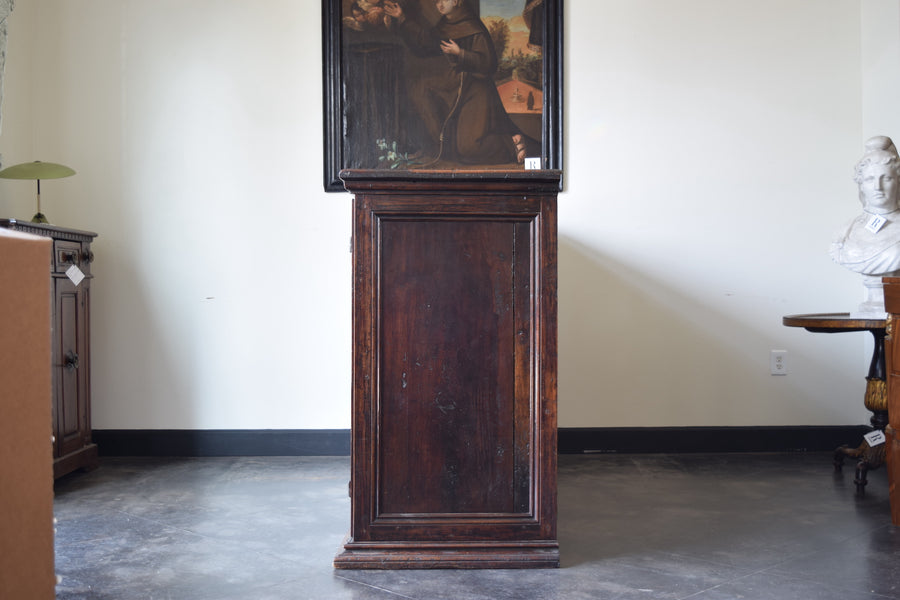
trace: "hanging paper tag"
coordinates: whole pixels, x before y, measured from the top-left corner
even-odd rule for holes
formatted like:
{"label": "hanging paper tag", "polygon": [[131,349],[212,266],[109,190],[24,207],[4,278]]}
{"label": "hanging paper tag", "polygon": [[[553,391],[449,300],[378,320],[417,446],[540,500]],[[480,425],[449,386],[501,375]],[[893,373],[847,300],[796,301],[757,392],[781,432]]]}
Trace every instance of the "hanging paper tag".
{"label": "hanging paper tag", "polygon": [[870,447],[874,447],[883,444],[886,440],[884,432],[879,430],[875,430],[863,436],[866,441]]}
{"label": "hanging paper tag", "polygon": [[84,273],[80,270],[78,266],[73,264],[69,267],[65,273],[74,284],[77,287],[85,277]]}
{"label": "hanging paper tag", "polygon": [[887,220],[884,216],[880,215],[872,215],[864,227],[872,233],[878,233],[880,229],[884,226]]}

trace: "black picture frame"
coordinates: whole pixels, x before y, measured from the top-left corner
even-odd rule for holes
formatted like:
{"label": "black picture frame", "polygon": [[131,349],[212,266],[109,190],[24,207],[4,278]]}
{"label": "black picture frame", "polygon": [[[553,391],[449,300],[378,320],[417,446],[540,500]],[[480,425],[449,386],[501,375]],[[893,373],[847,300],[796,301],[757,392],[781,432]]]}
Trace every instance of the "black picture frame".
{"label": "black picture frame", "polygon": [[[385,129],[412,128],[406,121],[415,112],[402,99],[402,94],[408,88],[410,55],[398,36],[387,31],[366,31],[363,37],[343,22],[355,0],[322,0],[323,40],[324,162],[324,187],[327,192],[345,191],[339,176],[341,169],[405,169],[426,168],[409,159],[404,147],[395,147],[391,135],[382,133]],[[517,127],[515,116],[528,125],[528,157],[540,157],[542,169],[562,169],[563,89],[563,0],[501,0],[531,11],[529,35],[539,34],[540,59],[532,59],[541,65],[539,86],[521,85],[525,90],[537,89],[543,98],[539,114],[510,114]],[[514,162],[510,165],[483,164],[437,165],[437,169],[492,171],[524,167]],[[400,0],[408,5],[418,3],[423,21],[433,0]],[[487,0],[465,0],[471,3],[476,14]],[[393,149],[401,160],[378,160]],[[513,93],[518,103],[523,96],[517,86]],[[368,0],[356,5],[369,6],[379,0]],[[530,97],[528,110],[534,110]]]}

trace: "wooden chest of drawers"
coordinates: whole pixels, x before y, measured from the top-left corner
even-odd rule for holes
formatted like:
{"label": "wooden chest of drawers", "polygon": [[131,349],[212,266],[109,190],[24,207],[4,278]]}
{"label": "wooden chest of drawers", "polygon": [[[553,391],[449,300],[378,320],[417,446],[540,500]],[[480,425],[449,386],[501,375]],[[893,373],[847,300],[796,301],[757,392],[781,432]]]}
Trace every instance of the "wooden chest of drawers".
{"label": "wooden chest of drawers", "polygon": [[97,447],[91,440],[90,333],[90,297],[92,252],[91,245],[96,233],[13,219],[0,219],[0,227],[21,231],[53,239],[53,252],[48,266],[51,279],[52,309],[51,313],[53,392],[52,400],[54,476],[59,477],[77,469],[90,469],[97,465],[98,456]]}

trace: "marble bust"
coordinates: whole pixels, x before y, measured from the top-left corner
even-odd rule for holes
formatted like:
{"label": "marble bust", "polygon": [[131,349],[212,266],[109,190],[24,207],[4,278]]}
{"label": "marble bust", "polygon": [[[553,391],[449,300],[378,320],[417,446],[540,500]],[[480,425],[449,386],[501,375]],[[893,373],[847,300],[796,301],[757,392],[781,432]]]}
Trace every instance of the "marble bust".
{"label": "marble bust", "polygon": [[837,263],[863,276],[865,298],[859,309],[860,316],[884,317],[883,291],[881,278],[885,276],[900,276],[900,197],[900,157],[891,139],[885,136],[877,136],[866,142],[866,151],[856,166],[854,179],[859,187],[859,198],[863,206],[863,212],[839,231],[831,245],[831,257]]}

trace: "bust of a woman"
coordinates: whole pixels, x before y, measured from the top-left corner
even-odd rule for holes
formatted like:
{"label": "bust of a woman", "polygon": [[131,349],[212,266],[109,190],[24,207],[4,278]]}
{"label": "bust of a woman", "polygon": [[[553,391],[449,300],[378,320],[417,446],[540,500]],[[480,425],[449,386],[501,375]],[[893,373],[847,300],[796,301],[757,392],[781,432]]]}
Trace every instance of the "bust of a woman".
{"label": "bust of a woman", "polygon": [[836,263],[863,275],[866,292],[865,302],[859,307],[862,313],[884,313],[881,277],[900,275],[900,158],[890,138],[879,136],[869,140],[866,145],[866,152],[856,166],[855,177],[864,211],[841,229],[831,245],[831,256]]}

